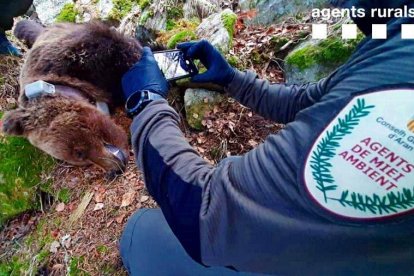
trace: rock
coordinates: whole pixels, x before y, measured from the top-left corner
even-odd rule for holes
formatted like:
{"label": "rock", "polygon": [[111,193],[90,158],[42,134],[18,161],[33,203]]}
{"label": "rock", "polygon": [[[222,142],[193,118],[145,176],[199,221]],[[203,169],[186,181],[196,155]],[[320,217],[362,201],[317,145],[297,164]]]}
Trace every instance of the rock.
{"label": "rock", "polygon": [[43,24],[48,25],[52,24],[55,20],[56,16],[60,13],[65,4],[74,2],[71,0],[34,0],[33,4],[34,4],[37,13],[40,20]]}
{"label": "rock", "polygon": [[284,65],[286,81],[291,84],[298,83],[306,83],[315,82],[327,76],[348,60],[358,44],[364,37],[360,34],[356,40],[343,40],[339,35],[325,40],[309,40],[302,43],[296,48],[286,57]]}
{"label": "rock", "polygon": [[99,0],[99,1],[97,5],[100,19],[101,18],[107,18],[112,10],[114,6],[112,0]]}
{"label": "rock", "polygon": [[213,111],[214,105],[218,103],[222,100],[221,94],[211,91],[203,89],[192,89],[190,88],[185,91],[184,101],[187,120],[188,124],[193,128],[197,130],[202,130],[203,126],[202,122],[206,113]]}
{"label": "rock", "polygon": [[256,6],[258,2],[258,0],[240,0],[239,3],[239,7],[242,12],[251,10],[256,8]]}
{"label": "rock", "polygon": [[273,23],[277,23],[283,21],[286,16],[296,16],[298,13],[309,12],[312,8],[328,6],[328,0],[306,0],[302,1],[282,0],[265,0],[261,1],[255,0],[242,0],[239,5],[242,11],[257,9],[257,16],[253,19],[247,22],[248,24],[263,25],[269,25]]}
{"label": "rock", "polygon": [[204,19],[198,27],[196,31],[198,38],[203,38],[208,40],[212,44],[224,53],[228,52],[231,46],[234,32],[234,26],[237,19],[237,15],[229,9],[227,9],[219,13],[214,14]]}
{"label": "rock", "polygon": [[88,22],[93,19],[108,19],[114,6],[112,0],[83,0],[75,2],[75,8],[77,13],[76,22],[81,23]]}
{"label": "rock", "polygon": [[140,25],[142,25],[149,30],[154,31],[165,31],[167,26],[167,12],[165,11],[155,11],[157,12],[144,11],[141,17],[144,22],[139,22],[141,23],[145,23]]}
{"label": "rock", "polygon": [[136,32],[136,27],[139,26],[140,17],[141,13],[141,9],[137,6],[136,6],[132,8],[132,11],[123,18],[117,30],[127,36],[134,37],[134,36]]}
{"label": "rock", "polygon": [[220,11],[220,2],[215,0],[190,0],[186,1],[183,7],[184,14],[184,18],[188,20],[190,20],[196,17],[196,18],[203,19],[211,15]]}

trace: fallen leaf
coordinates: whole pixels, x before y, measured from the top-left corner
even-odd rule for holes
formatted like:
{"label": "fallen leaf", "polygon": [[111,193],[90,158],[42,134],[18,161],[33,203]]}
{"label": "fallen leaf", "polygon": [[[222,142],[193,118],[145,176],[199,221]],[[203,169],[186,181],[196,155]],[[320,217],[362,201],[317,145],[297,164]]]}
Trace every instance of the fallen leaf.
{"label": "fallen leaf", "polygon": [[135,199],[136,192],[132,191],[134,192],[129,192],[124,194],[122,198],[121,208],[122,207],[126,207],[132,204]]}
{"label": "fallen leaf", "polygon": [[250,146],[255,147],[259,144],[257,142],[253,140],[249,140],[248,142]]}
{"label": "fallen leaf", "polygon": [[111,226],[111,225],[114,221],[115,220],[110,220],[106,225],[107,228]]}
{"label": "fallen leaf", "polygon": [[144,196],[146,195],[142,196],[141,195],[140,202],[144,202],[148,201],[149,197],[150,196]]}
{"label": "fallen leaf", "polygon": [[115,221],[119,224],[121,224],[123,221],[126,215],[127,214],[122,214],[116,218]]}
{"label": "fallen leaf", "polygon": [[67,249],[69,248],[71,244],[71,240],[72,240],[70,235],[68,234],[64,236],[61,239],[61,243],[63,246],[64,247]]}
{"label": "fallen leaf", "polygon": [[57,253],[59,246],[60,248],[60,243],[57,241],[53,241],[50,246],[50,252],[53,253]]}
{"label": "fallen leaf", "polygon": [[53,230],[51,231],[51,235],[54,239],[55,238],[59,235],[59,229],[55,229],[57,230]]}
{"label": "fallen leaf", "polygon": [[52,270],[61,270],[65,267],[64,266],[63,264],[55,264],[54,266],[53,264]]}
{"label": "fallen leaf", "polygon": [[95,199],[94,197],[96,203],[102,203],[104,201],[104,197],[105,197],[104,193],[96,193],[95,195]]}
{"label": "fallen leaf", "polygon": [[102,203],[97,203],[94,208],[93,211],[97,211],[103,209],[104,208],[104,204]]}
{"label": "fallen leaf", "polygon": [[93,197],[94,194],[91,192],[87,192],[84,197],[83,197],[81,202],[78,207],[73,214],[72,214],[69,219],[71,224],[77,220],[81,217],[88,206]]}
{"label": "fallen leaf", "polygon": [[65,204],[64,203],[60,203],[56,206],[55,210],[58,212],[60,212],[64,211],[65,207]]}

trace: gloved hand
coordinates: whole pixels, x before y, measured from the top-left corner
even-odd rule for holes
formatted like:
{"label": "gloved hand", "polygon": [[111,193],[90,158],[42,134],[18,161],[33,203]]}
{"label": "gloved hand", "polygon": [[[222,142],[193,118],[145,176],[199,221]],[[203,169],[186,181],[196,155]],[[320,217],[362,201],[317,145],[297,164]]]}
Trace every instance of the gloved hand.
{"label": "gloved hand", "polygon": [[148,47],[144,47],[141,59],[123,76],[122,81],[123,94],[125,100],[129,98],[129,96],[138,91],[143,90],[149,90],[154,93],[158,94],[165,98],[166,98],[168,94],[169,86],[167,81],[160,69],[153,55],[152,51]]}
{"label": "gloved hand", "polygon": [[20,56],[18,57],[22,56],[22,55],[19,49],[18,49],[9,41],[4,33],[0,31],[0,55],[5,55]]}
{"label": "gloved hand", "polygon": [[208,70],[204,73],[194,76],[192,79],[193,82],[201,83],[205,83],[209,82],[224,86],[230,83],[233,79],[235,75],[236,70],[230,66],[218,50],[213,47],[207,40],[202,40],[198,42],[189,42],[178,44],[177,48],[183,51],[186,58],[193,59],[199,59],[201,62]]}

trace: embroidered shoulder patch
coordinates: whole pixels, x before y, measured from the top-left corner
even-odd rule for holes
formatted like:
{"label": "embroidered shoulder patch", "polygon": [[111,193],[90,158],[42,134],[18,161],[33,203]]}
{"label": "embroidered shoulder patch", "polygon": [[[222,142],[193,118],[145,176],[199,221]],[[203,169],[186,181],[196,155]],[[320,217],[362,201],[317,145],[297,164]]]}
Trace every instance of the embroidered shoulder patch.
{"label": "embroidered shoulder patch", "polygon": [[304,180],[306,188],[311,197],[321,206],[330,212],[343,217],[366,220],[373,219],[379,219],[403,214],[414,210],[414,90],[408,89],[379,91],[355,97],[337,116],[318,137],[307,158],[304,173]]}

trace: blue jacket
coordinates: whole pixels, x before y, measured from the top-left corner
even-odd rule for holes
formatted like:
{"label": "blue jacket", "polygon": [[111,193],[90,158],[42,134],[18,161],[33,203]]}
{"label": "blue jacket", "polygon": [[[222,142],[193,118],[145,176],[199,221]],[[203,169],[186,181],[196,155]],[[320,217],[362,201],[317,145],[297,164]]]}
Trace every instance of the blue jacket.
{"label": "blue jacket", "polygon": [[226,159],[216,166],[207,163],[188,143],[179,128],[179,115],[163,100],[153,102],[135,119],[131,127],[132,138],[138,166],[142,169],[148,190],[158,203],[173,231],[189,254],[197,261],[208,266],[227,266],[242,271],[272,274],[392,274],[412,274],[414,259],[414,198],[413,157],[414,135],[411,131],[410,118],[406,116],[414,103],[414,40],[401,40],[401,24],[414,24],[414,19],[392,19],[388,25],[388,40],[365,39],[347,63],[330,76],[315,84],[299,85],[270,84],[250,72],[238,72],[226,89],[228,94],[265,117],[287,125],[282,131],[268,137],[264,143],[243,156]]}

